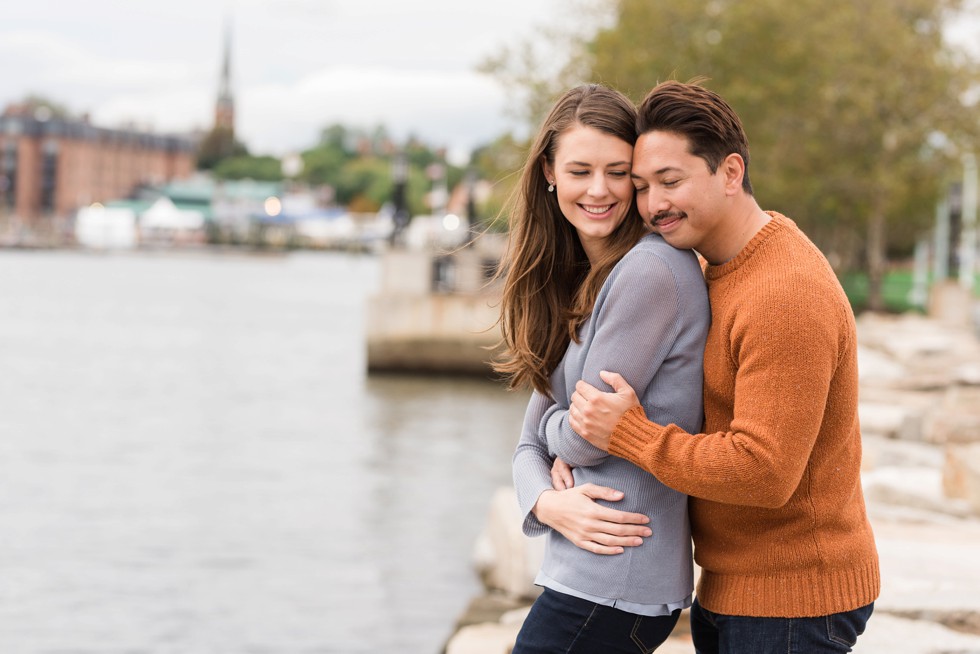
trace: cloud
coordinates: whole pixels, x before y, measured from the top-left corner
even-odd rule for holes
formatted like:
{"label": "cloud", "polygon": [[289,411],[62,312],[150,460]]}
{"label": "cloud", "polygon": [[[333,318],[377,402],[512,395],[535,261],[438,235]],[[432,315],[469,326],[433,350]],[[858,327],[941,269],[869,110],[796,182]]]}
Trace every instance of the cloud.
{"label": "cloud", "polygon": [[380,67],[364,68],[346,67],[325,69],[303,78],[293,85],[260,85],[245,90],[241,97],[240,131],[256,149],[278,152],[288,149],[313,145],[322,127],[335,123],[368,128],[383,124],[396,138],[404,139],[414,134],[434,145],[457,149],[469,149],[497,136],[509,127],[502,115],[502,90],[494,80],[476,72],[454,71],[406,71]]}
{"label": "cloud", "polygon": [[122,124],[171,133],[211,126],[226,22],[232,26],[232,75],[238,134],[253,152],[279,154],[313,146],[322,128],[333,123],[370,127],[383,125],[399,140],[412,135],[459,152],[489,141],[513,127],[504,109],[505,93],[494,80],[475,71],[475,63],[504,43],[521,38],[531,23],[548,14],[553,1],[528,4],[523,0],[499,0],[493,5],[469,5],[452,0],[421,0],[412,3],[372,0],[359,3],[325,0],[237,0],[234,14],[228,13],[226,0],[170,0],[166,3],[137,4],[121,13],[115,0],[97,0],[67,7],[54,22],[44,0],[14,4],[0,25],[0,68],[5,74],[0,90],[0,108],[33,92],[44,95],[76,112],[88,112],[95,123],[114,127]]}
{"label": "cloud", "polygon": [[40,31],[17,31],[4,33],[0,43],[0,67],[4,70],[5,86],[35,88],[39,90],[56,89],[58,94],[72,94],[81,91],[93,96],[106,91],[144,89],[161,85],[180,85],[195,74],[187,62],[176,61],[135,59],[103,56],[76,45],[70,40],[51,33]]}

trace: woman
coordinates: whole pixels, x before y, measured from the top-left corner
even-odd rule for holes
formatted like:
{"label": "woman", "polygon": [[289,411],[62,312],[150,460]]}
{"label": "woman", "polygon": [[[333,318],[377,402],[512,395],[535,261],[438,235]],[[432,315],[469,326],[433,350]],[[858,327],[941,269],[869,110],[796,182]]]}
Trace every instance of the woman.
{"label": "woman", "polygon": [[[645,228],[636,210],[630,171],[635,133],[635,108],[625,96],[601,85],[572,88],[558,100],[539,132],[525,166],[513,209],[501,321],[506,353],[496,368],[508,376],[511,387],[533,387],[513,465],[515,484],[527,535],[547,535],[544,563],[534,583],[545,588],[524,623],[513,653],[552,652],[651,652],[667,638],[681,610],[691,604],[692,566],[686,498],[631,464],[592,447],[568,427],[568,406],[579,378],[605,389],[597,374],[604,369],[619,371],[639,393],[647,415],[697,431],[702,422],[702,353],[709,320],[707,297],[700,267],[693,252],[674,249]],[[614,541],[570,529],[552,516],[568,515],[571,508],[602,513],[593,499],[617,501],[615,508],[650,516],[650,525],[623,525]],[[556,456],[573,466],[574,487],[560,491],[552,490],[551,468]]]}

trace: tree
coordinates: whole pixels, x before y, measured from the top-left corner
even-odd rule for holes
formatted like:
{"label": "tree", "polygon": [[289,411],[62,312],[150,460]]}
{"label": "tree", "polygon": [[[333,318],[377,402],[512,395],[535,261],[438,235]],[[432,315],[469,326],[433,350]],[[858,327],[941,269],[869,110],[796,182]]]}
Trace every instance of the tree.
{"label": "tree", "polygon": [[535,132],[555,100],[567,89],[590,79],[590,59],[588,49],[583,47],[591,36],[592,26],[608,24],[615,16],[614,3],[609,0],[569,0],[564,11],[553,17],[549,24],[536,30],[533,38],[515,42],[479,63],[478,70],[499,79],[514,97],[507,105],[509,112]]}
{"label": "tree", "polygon": [[479,210],[489,227],[496,231],[505,231],[507,227],[507,216],[503,214],[508,201],[511,197],[519,181],[520,173],[527,155],[528,144],[517,140],[510,134],[506,134],[492,142],[476,149],[472,156],[472,167],[477,178],[492,182],[491,193]]}
{"label": "tree", "polygon": [[[751,145],[750,173],[761,205],[782,211],[798,222],[835,261],[860,260],[869,274],[871,309],[881,308],[881,283],[890,247],[908,250],[914,237],[929,220],[946,171],[957,169],[960,153],[978,146],[977,98],[967,93],[978,86],[978,66],[943,42],[942,26],[964,8],[963,0],[755,0],[748,2],[733,0],[620,0],[608,3],[614,18],[583,45],[581,57],[570,61],[571,69],[581,69],[583,56],[591,73],[587,79],[606,82],[638,100],[659,80],[706,77],[705,85],[723,95],[742,117]],[[863,254],[853,257],[846,244],[863,243]]]}
{"label": "tree", "polygon": [[223,160],[234,157],[247,156],[248,152],[246,147],[234,137],[233,131],[226,127],[216,126],[205,135],[198,147],[197,168],[204,170],[212,170]]}
{"label": "tree", "polygon": [[281,160],[271,156],[249,156],[245,155],[223,159],[214,166],[213,173],[216,178],[223,179],[251,179],[261,181],[281,181],[283,177]]}

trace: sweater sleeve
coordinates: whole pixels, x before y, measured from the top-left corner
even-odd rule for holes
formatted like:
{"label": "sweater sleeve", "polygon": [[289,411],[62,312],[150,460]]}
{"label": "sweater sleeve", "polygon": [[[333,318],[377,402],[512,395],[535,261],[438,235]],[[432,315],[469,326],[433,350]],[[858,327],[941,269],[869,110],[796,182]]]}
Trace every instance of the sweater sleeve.
{"label": "sweater sleeve", "polygon": [[[830,385],[841,356],[842,311],[819,285],[776,283],[745,299],[730,335],[732,363],[736,368],[734,391],[734,418],[726,431],[692,435],[673,425],[662,426],[648,421],[640,408],[634,408],[622,417],[611,436],[609,451],[651,472],[667,485],[688,495],[719,502],[777,509],[789,501],[801,481],[824,418]],[[724,365],[717,361],[709,363],[706,358],[705,365]]]}
{"label": "sweater sleeve", "polygon": [[[678,285],[669,262],[654,252],[647,250],[632,250],[607,279],[608,293],[597,303],[594,313],[594,335],[584,360],[582,379],[601,390],[612,390],[599,378],[599,372],[605,370],[621,374],[641,399],[674,344],[679,328]],[[551,453],[576,467],[597,465],[610,455],[595,447],[572,430],[567,406],[554,406],[545,415],[541,427]]]}
{"label": "sweater sleeve", "polygon": [[552,488],[550,472],[553,460],[548,451],[546,442],[540,436],[538,427],[545,413],[555,403],[549,398],[534,390],[529,402],[524,419],[521,436],[513,458],[512,469],[517,499],[523,518],[522,529],[527,536],[537,536],[546,533],[548,527],[539,521],[531,511],[542,492]]}

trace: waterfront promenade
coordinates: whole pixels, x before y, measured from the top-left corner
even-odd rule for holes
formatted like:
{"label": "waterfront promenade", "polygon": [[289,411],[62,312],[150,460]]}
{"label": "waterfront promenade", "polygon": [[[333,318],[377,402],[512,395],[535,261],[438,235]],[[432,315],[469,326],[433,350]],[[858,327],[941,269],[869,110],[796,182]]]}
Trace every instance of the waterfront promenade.
{"label": "waterfront promenade", "polygon": [[[980,654],[980,560],[975,556],[980,539],[980,340],[976,329],[964,324],[953,325],[918,315],[888,316],[865,314],[858,318],[861,378],[861,418],[864,449],[862,481],[881,561],[882,589],[873,617],[854,651],[872,654]],[[520,519],[510,488],[499,489],[474,555],[490,591],[477,598],[460,618],[460,629],[449,643],[446,654],[507,654],[535,591],[531,583],[540,559],[542,541],[524,539],[518,527]],[[684,615],[673,637],[658,652],[685,654],[693,653]]]}

